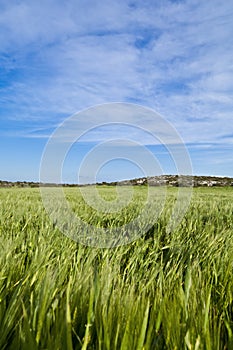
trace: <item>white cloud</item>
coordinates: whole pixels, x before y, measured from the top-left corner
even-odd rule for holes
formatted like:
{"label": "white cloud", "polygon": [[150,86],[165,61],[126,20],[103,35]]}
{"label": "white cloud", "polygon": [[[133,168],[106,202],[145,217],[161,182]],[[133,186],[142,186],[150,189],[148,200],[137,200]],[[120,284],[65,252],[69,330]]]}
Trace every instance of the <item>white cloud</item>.
{"label": "white cloud", "polygon": [[4,117],[13,120],[22,120],[39,123],[46,128],[60,122],[67,116],[83,108],[102,103],[115,101],[136,102],[153,108],[162,114],[175,125],[186,142],[217,142],[221,136],[232,130],[232,83],[233,79],[232,52],[232,34],[233,30],[232,17],[233,7],[230,1],[223,3],[217,0],[211,2],[195,1],[173,3],[169,1],[137,1],[129,6],[128,1],[104,1],[100,3],[93,1],[78,2],[74,1],[65,2],[53,1],[32,2],[28,0],[19,3],[15,1],[3,2],[0,18],[0,37],[3,69],[6,75],[7,83],[1,90],[1,107],[7,106]]}

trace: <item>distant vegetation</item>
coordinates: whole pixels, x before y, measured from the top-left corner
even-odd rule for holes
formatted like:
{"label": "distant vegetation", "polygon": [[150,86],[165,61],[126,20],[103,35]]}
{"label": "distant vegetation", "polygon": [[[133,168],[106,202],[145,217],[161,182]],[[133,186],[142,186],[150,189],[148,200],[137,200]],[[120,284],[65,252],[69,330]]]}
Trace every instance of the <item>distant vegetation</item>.
{"label": "distant vegetation", "polygon": [[[167,175],[162,175],[160,176],[155,176],[140,178],[136,178],[131,180],[127,180],[116,182],[103,182],[98,185],[107,185],[111,186],[118,185],[137,185],[135,186],[145,185],[149,184],[151,186],[170,186],[174,187],[181,186],[186,186],[203,187],[208,186],[210,187],[215,186],[219,186],[223,187],[228,186],[233,186],[233,178],[226,177],[206,176],[189,176]],[[76,184],[62,184],[50,183],[44,184],[37,182],[30,182],[22,181],[12,182],[0,180],[0,187],[26,187],[35,188],[41,186],[47,186],[54,187],[59,186],[68,187],[72,187],[79,186]],[[84,186],[89,185],[88,183]]]}
{"label": "distant vegetation", "polygon": [[[0,349],[15,350],[24,349],[81,350],[135,350],[178,349],[213,350],[233,349],[233,280],[232,276],[233,258],[233,187],[219,188],[195,188],[189,210],[180,225],[174,232],[167,234],[166,228],[177,189],[169,188],[165,208],[154,226],[143,236],[130,244],[110,249],[91,248],[77,243],[62,235],[45,212],[38,189],[0,188],[0,195]],[[121,213],[100,215],[84,203],[81,195],[77,189],[66,188],[66,195],[74,211],[93,224],[98,226],[119,225],[132,219],[143,204],[140,200],[127,208],[124,217]],[[106,199],[115,197],[115,187],[101,186],[100,191]],[[139,200],[147,190],[145,186],[135,187]]]}

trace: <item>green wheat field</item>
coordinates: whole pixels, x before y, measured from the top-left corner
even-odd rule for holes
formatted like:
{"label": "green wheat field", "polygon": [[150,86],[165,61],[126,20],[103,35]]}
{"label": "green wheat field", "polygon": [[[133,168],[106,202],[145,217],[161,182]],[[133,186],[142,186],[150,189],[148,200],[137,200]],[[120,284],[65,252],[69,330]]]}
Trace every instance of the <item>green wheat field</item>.
{"label": "green wheat field", "polygon": [[[0,349],[16,349],[34,350],[39,349],[68,350],[75,349],[122,350],[187,349],[192,350],[203,349],[216,350],[233,349],[233,187],[219,188],[194,188],[190,206],[180,225],[170,235],[165,232],[177,189],[169,188],[165,207],[154,226],[143,236],[126,245],[109,249],[88,247],[73,241],[61,233],[51,221],[43,206],[39,189],[0,188]],[[142,186],[136,188],[136,200],[122,212],[101,217],[85,204],[76,188],[66,188],[67,197],[74,211],[93,224],[101,226],[121,224],[132,219],[143,204],[146,189]],[[104,187],[100,190],[105,199],[115,198],[115,189],[111,187]]]}

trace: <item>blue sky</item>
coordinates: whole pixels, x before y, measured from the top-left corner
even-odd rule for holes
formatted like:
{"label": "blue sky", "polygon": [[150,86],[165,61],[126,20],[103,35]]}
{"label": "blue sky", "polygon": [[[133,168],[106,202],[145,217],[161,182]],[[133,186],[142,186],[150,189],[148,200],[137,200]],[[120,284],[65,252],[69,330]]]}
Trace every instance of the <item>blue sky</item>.
{"label": "blue sky", "polygon": [[[195,0],[183,1],[170,1],[166,0],[150,1],[104,0],[100,2],[92,0],[83,1],[71,0],[66,1],[52,0],[37,1],[31,0],[0,0],[0,179],[11,180],[38,180],[41,156],[49,136],[67,117],[79,111],[97,104],[113,102],[130,102],[154,109],[176,128],[190,152],[194,174],[233,176],[233,20],[233,2],[216,0],[208,1]],[[106,172],[99,175],[99,179],[108,180],[141,174],[139,170],[124,161],[106,165]],[[78,148],[75,154],[75,146],[66,164],[64,181],[73,181],[76,170],[73,166],[72,156],[79,163],[86,151],[90,149],[92,143],[86,143]],[[164,172],[175,172],[166,162],[167,155],[157,146],[149,145],[150,150],[161,155]]]}

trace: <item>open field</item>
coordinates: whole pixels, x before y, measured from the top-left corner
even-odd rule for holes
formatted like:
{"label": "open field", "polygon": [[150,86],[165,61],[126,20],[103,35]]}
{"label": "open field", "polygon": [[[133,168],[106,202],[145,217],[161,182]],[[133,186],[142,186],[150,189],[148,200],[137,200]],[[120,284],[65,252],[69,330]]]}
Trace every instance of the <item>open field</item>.
{"label": "open field", "polygon": [[[0,189],[0,349],[24,350],[49,349],[91,349],[108,350],[199,349],[233,349],[233,187],[220,188],[194,188],[190,208],[179,227],[170,235],[166,234],[166,227],[171,206],[175,198],[176,188],[169,188],[167,204],[157,222],[147,234],[128,245],[107,249],[87,247],[74,242],[59,232],[50,220],[45,211],[41,199],[39,189]],[[125,219],[120,215],[103,222],[100,215],[95,215],[83,203],[77,189],[71,188],[66,191],[72,207],[84,218],[100,225],[105,225],[114,220],[115,224]],[[110,187],[100,189],[107,200],[115,197],[115,190]],[[124,214],[129,220],[135,215],[135,207],[130,205]],[[145,198],[144,186],[136,188],[138,198]]]}

